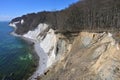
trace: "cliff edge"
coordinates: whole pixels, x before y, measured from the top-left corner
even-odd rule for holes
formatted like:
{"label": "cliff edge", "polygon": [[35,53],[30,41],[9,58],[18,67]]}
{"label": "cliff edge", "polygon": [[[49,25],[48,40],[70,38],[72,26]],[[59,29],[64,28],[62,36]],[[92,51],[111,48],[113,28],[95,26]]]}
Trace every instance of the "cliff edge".
{"label": "cliff edge", "polygon": [[120,55],[120,51],[119,46],[120,46],[113,38],[111,33],[94,33],[84,32],[80,32],[78,36],[78,37],[75,38],[70,50],[70,52],[66,53],[62,58],[54,67],[50,69],[48,73],[39,79],[42,80],[119,80],[120,78],[120,62],[119,64],[120,58],[119,60]]}

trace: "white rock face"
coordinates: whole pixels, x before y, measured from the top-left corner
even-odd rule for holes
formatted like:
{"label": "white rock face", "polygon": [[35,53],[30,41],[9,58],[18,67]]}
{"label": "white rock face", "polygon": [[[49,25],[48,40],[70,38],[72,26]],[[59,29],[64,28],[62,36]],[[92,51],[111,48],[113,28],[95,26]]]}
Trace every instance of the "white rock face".
{"label": "white rock face", "polygon": [[20,23],[20,21],[16,21],[16,22],[13,23],[15,24]]}
{"label": "white rock face", "polygon": [[16,24],[15,23],[11,23],[8,25],[16,29]]}
{"label": "white rock face", "polygon": [[[45,32],[47,34],[45,35],[39,35],[42,33],[44,34],[44,31],[48,28],[48,25],[46,24],[39,24],[37,28],[31,31],[28,31],[25,35],[24,33],[23,37],[31,39],[34,41],[35,45],[34,48],[35,46],[35,50],[40,58],[39,63],[39,65],[36,71],[28,80],[36,80],[34,79],[38,77],[36,76],[39,76],[43,74],[44,74],[45,71],[50,67],[51,67],[51,66],[55,61],[56,63],[56,58],[55,60],[56,56],[55,54],[56,50],[57,38],[55,34],[53,29],[49,29],[49,31],[47,32]],[[42,37],[45,36],[44,37],[44,38]],[[44,39],[40,39],[42,38]]]}
{"label": "white rock face", "polygon": [[[36,71],[28,80],[37,80],[34,78],[36,78],[41,75],[44,74],[45,71],[50,67],[51,67],[51,66],[56,60],[55,59],[56,55],[55,57],[56,45],[56,37],[54,33],[54,30],[50,29],[47,33],[46,37],[40,42],[39,39],[38,39],[35,37],[41,32],[43,31],[41,30],[44,30],[42,25],[39,25],[38,28],[31,32],[29,32],[28,35],[27,33],[25,37],[28,36],[30,38],[35,40],[36,39],[37,39],[37,41],[35,41],[35,46],[34,44],[35,50],[40,58],[39,63],[39,65]],[[31,34],[29,33],[33,34],[31,35],[37,35],[34,37],[29,35]]]}
{"label": "white rock face", "polygon": [[55,38],[56,38],[54,34],[54,31],[51,29],[50,29],[47,34],[44,40],[43,41],[42,40],[40,44],[43,49],[47,54],[52,46],[53,48],[55,41],[56,43]]}
{"label": "white rock face", "polygon": [[57,38],[56,40],[56,35],[55,35],[53,30],[51,29],[50,29],[47,34],[44,40],[42,41],[41,41],[40,45],[42,49],[43,49],[45,53],[50,54],[48,57],[47,68],[51,66],[52,64],[53,63],[54,63],[55,58],[56,44]]}
{"label": "white rock face", "polygon": [[24,22],[23,18],[21,21],[21,24],[25,23]]}
{"label": "white rock face", "polygon": [[17,22],[10,23],[9,26],[13,27],[16,31],[17,28],[16,24],[20,23],[20,21],[19,21],[15,21]]}
{"label": "white rock face", "polygon": [[112,37],[112,34],[110,33],[107,34],[109,35],[107,36]]}
{"label": "white rock face", "polygon": [[47,28],[48,28],[48,25],[46,24],[39,24],[37,28],[35,30],[29,31],[27,32],[29,33],[24,34],[23,37],[29,38],[35,40],[39,39],[38,38],[38,35]]}

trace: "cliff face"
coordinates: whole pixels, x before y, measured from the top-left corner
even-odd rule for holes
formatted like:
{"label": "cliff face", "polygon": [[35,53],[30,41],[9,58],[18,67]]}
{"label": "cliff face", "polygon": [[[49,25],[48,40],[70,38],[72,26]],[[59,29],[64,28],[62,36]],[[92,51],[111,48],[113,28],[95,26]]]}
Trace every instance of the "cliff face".
{"label": "cliff face", "polygon": [[119,80],[120,78],[120,62],[119,64],[120,58],[120,53],[119,44],[115,42],[115,41],[112,36],[112,34],[108,33],[94,33],[84,32],[80,32],[78,36],[79,37],[76,37],[74,41],[70,50],[70,52],[66,53],[60,61],[51,69],[50,70],[47,74],[40,79],[41,80]]}

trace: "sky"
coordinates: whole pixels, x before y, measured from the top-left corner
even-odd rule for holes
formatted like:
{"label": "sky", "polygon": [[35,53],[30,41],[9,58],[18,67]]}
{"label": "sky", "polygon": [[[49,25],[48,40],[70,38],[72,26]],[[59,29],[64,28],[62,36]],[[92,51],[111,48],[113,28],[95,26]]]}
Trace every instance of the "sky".
{"label": "sky", "polygon": [[45,11],[43,10],[47,11],[50,11],[59,10],[63,9],[67,7],[71,4],[76,2],[79,0],[0,0],[0,21],[7,21],[11,20],[11,19],[16,17],[21,16],[28,13],[36,12]]}

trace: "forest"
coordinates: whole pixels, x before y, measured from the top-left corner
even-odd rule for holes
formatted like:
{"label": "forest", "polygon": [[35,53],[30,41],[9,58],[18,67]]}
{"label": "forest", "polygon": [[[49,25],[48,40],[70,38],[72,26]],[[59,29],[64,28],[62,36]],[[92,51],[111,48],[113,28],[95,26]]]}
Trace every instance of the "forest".
{"label": "forest", "polygon": [[64,32],[62,33],[71,32],[89,31],[94,31],[98,32],[105,31],[119,31],[120,29],[120,0],[81,0],[76,3],[71,4],[69,7],[59,11],[44,11],[36,13],[32,13],[24,15],[20,17],[18,17],[12,20],[11,23],[19,20],[24,19],[24,24],[17,24],[18,28],[16,31],[16,33],[21,34],[25,33],[29,30],[33,30],[39,23],[45,23],[49,24],[49,27],[54,29],[57,32]]}

